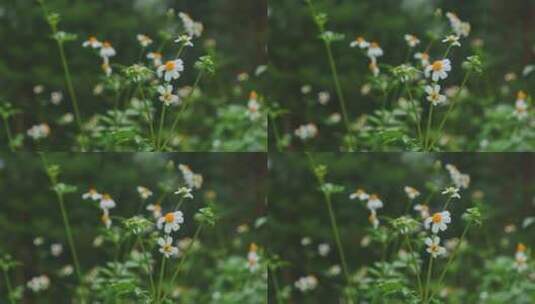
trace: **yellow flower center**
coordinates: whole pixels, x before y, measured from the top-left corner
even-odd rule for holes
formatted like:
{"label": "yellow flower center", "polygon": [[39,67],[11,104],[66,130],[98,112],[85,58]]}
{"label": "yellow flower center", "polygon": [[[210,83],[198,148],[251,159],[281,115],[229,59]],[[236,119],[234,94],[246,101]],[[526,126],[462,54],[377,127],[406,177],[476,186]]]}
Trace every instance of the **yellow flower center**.
{"label": "yellow flower center", "polygon": [[105,225],[109,220],[109,216],[107,214],[103,214],[101,218],[102,221]]}
{"label": "yellow flower center", "polygon": [[438,60],[440,61],[435,61],[432,65],[432,70],[435,71],[439,71],[443,69],[443,65],[442,61]]}
{"label": "yellow flower center", "polygon": [[175,219],[175,217],[173,213],[167,213],[165,216],[165,221],[168,223],[173,223]]}
{"label": "yellow flower center", "polygon": [[435,213],[432,217],[432,222],[436,224],[440,223],[441,221],[442,223],[442,215],[439,213]]}
{"label": "yellow flower center", "polygon": [[102,200],[111,200],[111,196],[108,194],[103,194],[102,198],[104,199]]}
{"label": "yellow flower center", "polygon": [[524,252],[526,250],[526,246],[522,243],[519,243],[517,246],[517,252]]}
{"label": "yellow flower center", "polygon": [[172,248],[173,247],[169,244],[165,244],[163,247],[163,250],[166,252],[170,252]]}
{"label": "yellow flower center", "polygon": [[258,97],[256,92],[255,91],[251,91],[250,94],[249,99],[252,100],[256,100],[257,98]]}
{"label": "yellow flower center", "polygon": [[375,42],[372,42],[370,45],[371,48],[379,48],[379,44]]}
{"label": "yellow flower center", "polygon": [[166,61],[165,68],[168,71],[173,71],[175,68],[175,62],[171,61],[168,61],[167,63]]}
{"label": "yellow flower center", "polygon": [[251,243],[250,246],[249,251],[252,252],[256,252],[257,250],[257,245],[255,243]]}
{"label": "yellow flower center", "polygon": [[106,48],[110,48],[111,47],[111,43],[107,41],[103,42],[103,47]]}
{"label": "yellow flower center", "polygon": [[356,41],[359,43],[361,43],[365,41],[363,37],[360,36],[356,38]]}
{"label": "yellow flower center", "polygon": [[525,100],[527,96],[525,92],[523,91],[519,91],[517,94],[517,100]]}
{"label": "yellow flower center", "polygon": [[88,40],[89,40],[89,42],[93,43],[97,41],[96,37],[94,36],[90,36]]}

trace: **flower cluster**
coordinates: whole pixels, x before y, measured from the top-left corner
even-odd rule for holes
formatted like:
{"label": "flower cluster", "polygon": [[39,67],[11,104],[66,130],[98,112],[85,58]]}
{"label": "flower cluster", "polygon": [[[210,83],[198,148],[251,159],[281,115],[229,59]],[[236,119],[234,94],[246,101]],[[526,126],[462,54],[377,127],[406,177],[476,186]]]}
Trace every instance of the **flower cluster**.
{"label": "flower cluster", "polygon": [[369,194],[362,189],[359,188],[348,197],[352,200],[357,199],[361,201],[366,201],[366,207],[370,210],[370,214],[368,218],[369,222],[373,225],[374,228],[378,228],[379,224],[380,224],[379,220],[377,216],[377,210],[383,207],[383,203],[377,194]]}
{"label": "flower cluster", "polygon": [[102,211],[101,220],[108,230],[111,226],[112,222],[110,215],[109,210],[116,207],[116,203],[110,195],[106,193],[101,194],[95,188],[90,188],[87,192],[82,195],[82,198],[86,200],[88,199],[99,202],[98,206]]}
{"label": "flower cluster", "polygon": [[49,277],[45,275],[41,275],[41,276],[34,277],[29,281],[27,283],[28,288],[34,292],[36,293],[48,289],[50,285],[50,281]]}
{"label": "flower cluster", "polygon": [[[377,42],[369,42],[365,40],[362,36],[358,36],[354,41],[350,43],[350,47],[357,47],[365,51],[368,58],[370,59],[369,68],[373,75],[377,77],[380,72],[377,61],[377,57],[381,57],[384,55],[384,51]],[[416,37],[413,36],[408,38],[412,41],[411,43],[415,45]],[[406,38],[407,40],[407,35]],[[418,42],[419,44],[419,39]]]}
{"label": "flower cluster", "polygon": [[297,137],[304,141],[314,138],[318,135],[318,129],[316,125],[312,123],[302,125],[297,128],[294,132]]}
{"label": "flower cluster", "polygon": [[297,280],[294,284],[296,288],[302,292],[306,292],[314,290],[317,286],[318,284],[318,280],[315,276],[311,275],[307,275],[309,276],[302,277]]}

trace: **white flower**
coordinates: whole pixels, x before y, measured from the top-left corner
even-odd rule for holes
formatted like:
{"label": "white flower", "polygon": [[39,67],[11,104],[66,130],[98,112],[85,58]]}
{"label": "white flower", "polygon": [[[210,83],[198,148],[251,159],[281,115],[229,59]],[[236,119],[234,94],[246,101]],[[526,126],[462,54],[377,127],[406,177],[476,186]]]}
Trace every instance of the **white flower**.
{"label": "white flower", "polygon": [[424,219],[429,217],[430,215],[429,211],[429,207],[427,205],[423,204],[417,204],[414,206],[414,210],[419,212],[421,217],[424,218]]}
{"label": "white flower", "polygon": [[137,192],[138,192],[142,199],[146,199],[153,195],[152,191],[151,190],[147,188],[142,186],[138,186],[137,188]]}
{"label": "white flower", "polygon": [[59,275],[62,277],[66,277],[72,275],[74,273],[74,269],[72,265],[65,265],[64,267],[59,270]]}
{"label": "white flower", "polygon": [[249,78],[249,74],[245,72],[244,72],[237,74],[237,79],[239,82],[243,82],[248,80]]}
{"label": "white flower", "polygon": [[447,224],[451,223],[451,219],[449,211],[444,211],[442,212],[438,212],[427,218],[425,220],[424,224],[426,229],[429,229],[431,225],[431,229],[432,231],[435,235],[436,234],[440,231],[445,231],[447,228]]}
{"label": "white flower", "polygon": [[175,41],[175,42],[183,45],[183,46],[187,46],[192,47],[194,46],[192,42],[192,37],[188,35],[180,35]]}
{"label": "white flower", "polygon": [[368,196],[367,208],[372,211],[376,211],[378,209],[383,208],[383,203],[378,196],[379,195],[373,194],[372,194]]}
{"label": "white flower", "polygon": [[247,113],[249,117],[249,119],[253,121],[257,120],[260,116],[260,105],[257,100],[258,97],[256,92],[255,91],[251,91],[247,107]]}
{"label": "white flower", "polygon": [[301,240],[301,244],[302,246],[306,246],[310,245],[312,241],[310,237],[303,237]]}
{"label": "white flower", "polygon": [[141,45],[142,47],[146,47],[153,43],[153,41],[149,36],[141,34],[139,34],[136,36],[138,41]]}
{"label": "white flower", "polygon": [[310,123],[305,125],[301,125],[299,128],[294,131],[294,134],[299,138],[304,141],[305,140],[311,139],[317,136],[318,132],[317,126],[312,123]]}
{"label": "white flower", "polygon": [[436,82],[440,80],[441,79],[446,79],[448,75],[447,72],[451,71],[451,63],[449,59],[445,59],[441,60],[438,60],[429,65],[425,68],[425,73],[426,77],[430,77],[431,75],[432,80]]}
{"label": "white flower", "polygon": [[441,89],[440,85],[436,84],[432,84],[434,85],[427,85],[425,88],[425,92],[428,94],[427,99],[430,102],[435,106],[445,103],[447,99],[445,95],[440,94],[440,89]]}
{"label": "white flower", "polygon": [[453,187],[448,187],[441,192],[441,193],[445,195],[449,195],[451,199],[452,198],[455,198],[460,199],[461,197],[459,193],[459,188]]}
{"label": "white flower", "polygon": [[433,236],[432,238],[428,236],[425,240],[425,245],[426,243],[427,247],[426,251],[431,254],[433,258],[437,258],[439,256],[444,255],[446,254],[446,250],[444,247],[440,246],[440,238],[437,236]]}
{"label": "white flower", "polygon": [[61,255],[63,251],[63,247],[62,244],[58,243],[54,243],[53,245],[52,243],[50,250],[51,248],[51,254],[55,257],[57,257]]}
{"label": "white flower", "polygon": [[193,199],[193,195],[191,194],[192,190],[191,188],[185,187],[179,187],[179,189],[178,190],[174,192],[174,194],[181,195],[184,199],[188,198],[189,199]]}
{"label": "white flower", "polygon": [[452,46],[456,46],[460,47],[461,45],[459,41],[459,38],[461,37],[454,35],[447,35],[441,42],[448,43]]}
{"label": "white flower", "polygon": [[146,57],[148,59],[153,61],[153,65],[156,67],[158,67],[162,65],[162,54],[159,52],[149,52]]}
{"label": "white flower", "polygon": [[37,140],[48,137],[50,133],[50,128],[47,123],[43,123],[41,124],[32,126],[31,128],[27,130],[27,135],[32,138],[32,139]]}
{"label": "white flower", "polygon": [[513,115],[519,119],[523,119],[527,117],[528,115],[528,105],[526,101],[527,96],[525,92],[521,91],[520,90],[517,94],[517,98],[515,104],[515,109]]}
{"label": "white flower", "polygon": [[323,91],[318,93],[318,100],[321,105],[325,105],[329,102],[331,97],[329,92]]}
{"label": "white flower", "polygon": [[466,37],[470,34],[471,28],[470,24],[468,22],[464,22],[459,19],[456,14],[455,14],[451,12],[447,12],[446,15],[450,22],[452,29],[458,36],[462,36]]}
{"label": "white flower", "polygon": [[106,59],[107,59],[116,55],[116,51],[115,50],[112,46],[110,42],[106,41],[105,42],[104,41],[100,50],[100,56]]}
{"label": "white flower", "polygon": [[367,56],[371,58],[372,60],[378,57],[384,56],[383,55],[384,53],[378,43],[374,42],[372,42],[369,47],[367,52]]}
{"label": "white flower", "polygon": [[311,92],[312,88],[310,85],[303,85],[301,88],[301,93],[305,95]]}
{"label": "white flower", "polygon": [[96,96],[100,95],[104,91],[104,87],[102,83],[101,85],[100,83],[96,85],[95,86],[93,89],[93,94]]}
{"label": "white flower", "polygon": [[98,193],[96,189],[92,188],[91,188],[87,191],[89,192],[84,193],[82,196],[83,199],[90,199],[96,201],[100,200],[102,197],[103,196],[99,193]]}
{"label": "white flower", "polygon": [[327,275],[332,276],[337,276],[341,273],[342,269],[341,269],[340,265],[332,265],[327,271]]}
{"label": "white flower", "polygon": [[258,265],[260,258],[258,254],[257,253],[257,247],[255,243],[251,243],[247,257],[247,268],[252,272],[256,271],[258,269]]}
{"label": "white flower", "polygon": [[194,173],[189,166],[180,163],[178,167],[181,172],[186,183],[190,188],[200,189],[202,187],[203,179],[202,175]]}
{"label": "white flower", "polygon": [[318,284],[318,281],[316,277],[312,275],[307,275],[309,276],[299,278],[294,284],[294,286],[302,292],[305,292],[310,291],[316,288]]}
{"label": "white flower", "polygon": [[33,87],[33,90],[34,94],[38,95],[42,93],[44,90],[44,86],[42,85],[37,85]]}
{"label": "white flower", "polygon": [[161,101],[167,106],[174,105],[178,105],[180,102],[179,96],[174,94],[173,93],[173,86],[171,85],[166,85],[164,86],[162,85],[158,87],[158,93],[160,94],[159,99]]}
{"label": "white flower", "polygon": [[330,245],[326,243],[323,243],[318,245],[318,251],[319,255],[324,257],[328,255],[331,249]]}
{"label": "white flower", "polygon": [[404,37],[405,40],[409,46],[409,47],[413,48],[420,44],[420,40],[415,36],[414,35],[406,34]]}
{"label": "white flower", "polygon": [[428,54],[424,52],[417,52],[416,54],[415,52],[414,58],[420,60],[421,65],[424,67],[426,67],[430,64],[429,59],[430,58]]}
{"label": "white flower", "polygon": [[153,215],[154,218],[160,218],[162,215],[162,209],[160,204],[156,203],[157,204],[149,204],[146,208],[146,210],[151,211]]}
{"label": "white flower", "polygon": [[349,197],[352,200],[356,198],[357,198],[362,201],[368,200],[369,196],[364,190],[359,188],[360,189],[356,189],[355,192],[351,193]]}
{"label": "white flower", "polygon": [[168,213],[164,216],[159,218],[157,222],[157,225],[158,229],[162,229],[163,226],[165,233],[169,234],[172,231],[178,231],[180,228],[180,224],[184,223],[183,213],[180,211],[177,211]]}
{"label": "white flower", "polygon": [[521,243],[519,243],[516,250],[515,257],[514,267],[518,272],[522,272],[526,270],[528,266],[527,265],[527,257],[525,253],[526,249],[525,245]]}
{"label": "white flower", "polygon": [[100,235],[96,237],[93,241],[93,246],[97,248],[101,246],[103,244],[104,240],[103,236]]}
{"label": "white flower", "polygon": [[357,47],[357,46],[362,49],[364,49],[370,46],[370,43],[366,41],[363,37],[360,36],[355,39],[355,40],[350,43],[350,47]]}
{"label": "white flower", "polygon": [[167,258],[178,255],[178,248],[172,245],[173,241],[172,237],[168,236],[166,236],[164,240],[164,238],[160,238],[158,239],[158,243],[160,247],[159,252],[161,252]]}
{"label": "white flower", "polygon": [[200,37],[202,34],[204,28],[202,23],[193,21],[189,15],[185,13],[181,12],[178,14],[182,21],[184,29],[189,36],[196,37]]}
{"label": "white flower", "polygon": [[59,105],[63,99],[63,95],[62,92],[58,91],[51,93],[51,103],[55,105]]}
{"label": "white flower", "polygon": [[180,73],[184,70],[183,62],[180,58],[175,60],[171,60],[166,62],[165,64],[158,67],[157,72],[158,76],[160,77],[164,76],[165,81],[169,82],[173,79],[177,79],[180,77]]}
{"label": "white flower", "polygon": [[103,194],[100,201],[99,205],[101,209],[105,210],[108,209],[115,208],[116,204],[109,194]]}
{"label": "white flower", "polygon": [[82,45],[83,47],[87,47],[89,46],[92,48],[98,48],[102,47],[102,43],[94,36],[90,36],[85,42],[84,41]]}
{"label": "white flower", "polygon": [[420,196],[420,192],[414,188],[409,186],[405,186],[404,189],[404,190],[407,195],[411,200],[416,198],[416,197]]}
{"label": "white flower", "polygon": [[459,171],[456,167],[448,163],[445,167],[448,171],[450,175],[450,177],[457,188],[463,188],[465,189],[469,187],[470,181],[470,177],[468,174],[464,174]]}
{"label": "white flower", "polygon": [[33,240],[33,244],[36,246],[39,246],[43,244],[44,242],[44,238],[42,237],[37,237]]}
{"label": "white flower", "polygon": [[50,280],[47,275],[42,275],[37,277],[33,277],[28,283],[27,281],[27,285],[29,289],[36,293],[40,291],[48,289],[50,285]]}

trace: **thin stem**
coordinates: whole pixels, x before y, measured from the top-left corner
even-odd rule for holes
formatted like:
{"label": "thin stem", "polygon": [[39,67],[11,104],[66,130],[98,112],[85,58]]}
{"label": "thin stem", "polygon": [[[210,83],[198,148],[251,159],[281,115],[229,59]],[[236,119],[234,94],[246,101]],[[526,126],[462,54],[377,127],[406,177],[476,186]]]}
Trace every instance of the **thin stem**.
{"label": "thin stem", "polygon": [[158,287],[157,296],[156,294],[157,303],[160,303],[160,296],[162,292],[162,286],[164,274],[165,267],[166,261],[167,258],[164,256],[163,255],[161,263],[159,280]]}
{"label": "thin stem", "polygon": [[272,280],[275,293],[276,303],[279,304],[280,304],[284,303],[281,298],[280,289],[278,280],[276,276],[276,272],[270,267],[268,265],[268,269],[271,273],[271,278]]}
{"label": "thin stem", "polygon": [[6,269],[3,270],[6,285],[8,292],[8,299],[9,299],[11,304],[15,304],[16,303],[14,299],[13,298],[13,293],[11,283],[9,278],[8,273]]}
{"label": "thin stem", "polygon": [[4,117],[3,116],[4,125],[5,123],[6,134],[8,138],[9,146],[11,152],[14,152],[15,150],[13,142],[11,130],[9,124],[8,118]]}
{"label": "thin stem", "polygon": [[[153,277],[152,272],[152,268],[149,261],[147,259],[147,266],[146,264],[147,269],[148,270],[146,270],[149,277],[151,289],[151,291],[154,295],[155,290],[155,286]],[[148,257],[147,256],[146,252],[147,252],[143,244],[143,239],[142,241],[141,236],[138,236],[138,243],[140,244],[144,258]]]}
{"label": "thin stem", "polygon": [[424,303],[428,303],[427,298],[427,296],[429,292],[429,287],[431,278],[433,262],[434,258],[430,255],[428,267],[427,276],[425,287],[424,298]]}
{"label": "thin stem", "polygon": [[140,90],[142,99],[143,99],[144,110],[146,111],[146,118],[147,122],[149,125],[150,134],[151,138],[151,141],[155,147],[156,149],[155,137],[155,133],[153,123],[153,119],[151,111],[147,103],[147,102],[143,88],[141,86]]}
{"label": "thin stem", "polygon": [[408,85],[409,84],[406,84],[406,88],[409,96],[411,107],[414,113],[417,126],[417,132],[419,140],[422,141],[421,118],[421,117],[418,113],[417,107],[413,98],[413,96],[411,90]]}
{"label": "thin stem", "polygon": [[428,119],[426,133],[425,141],[424,146],[424,150],[427,150],[427,145],[430,135],[432,122],[432,118],[434,107],[433,103],[432,105],[431,103],[430,109],[428,115]]}
{"label": "thin stem", "polygon": [[274,119],[273,115],[269,114],[269,117],[271,121],[270,125],[271,125],[273,133],[275,138],[277,150],[278,152],[282,152],[282,145],[279,132],[278,133],[278,128],[277,128],[275,119]]}
{"label": "thin stem", "polygon": [[409,249],[411,257],[412,262],[413,260],[414,271],[416,275],[417,278],[418,288],[420,295],[423,296],[423,291],[422,282],[420,274],[420,272],[417,266],[418,266],[414,258],[415,251],[414,251],[411,243],[408,237],[408,235],[405,235],[405,238],[407,246]]}
{"label": "thin stem", "polygon": [[159,129],[157,139],[157,144],[156,146],[158,151],[160,148],[160,143],[161,135],[164,123],[166,110],[167,106],[168,105],[162,104],[163,108],[161,112]]}

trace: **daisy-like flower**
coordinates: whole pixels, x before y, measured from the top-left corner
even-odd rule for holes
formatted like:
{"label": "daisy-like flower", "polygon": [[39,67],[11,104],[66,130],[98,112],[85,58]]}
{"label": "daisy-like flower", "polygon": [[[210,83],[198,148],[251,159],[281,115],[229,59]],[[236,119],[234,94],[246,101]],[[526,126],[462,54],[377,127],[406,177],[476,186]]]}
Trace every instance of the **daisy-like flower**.
{"label": "daisy-like flower", "polygon": [[102,43],[94,36],[90,36],[85,42],[83,42],[82,46],[85,47],[90,47],[95,49],[98,48],[102,47]]}
{"label": "daisy-like flower", "polygon": [[179,189],[173,193],[179,195],[180,195],[185,199],[193,199],[192,190],[191,188],[185,187],[179,187]]}
{"label": "daisy-like flower", "polygon": [[192,42],[192,37],[188,35],[180,35],[175,41],[175,42],[183,45],[183,46],[187,46],[192,47],[194,46]]}
{"label": "daisy-like flower", "polygon": [[164,237],[166,238],[160,238],[158,239],[158,243],[160,247],[159,252],[161,252],[167,258],[178,255],[178,248],[174,246],[173,245],[173,241],[172,237],[168,236]]}
{"label": "daisy-like flower", "polygon": [[383,208],[383,203],[379,197],[379,196],[375,194],[372,194],[368,196],[367,208],[372,211],[376,211],[378,209]]}
{"label": "daisy-like flower", "polygon": [[37,140],[48,137],[50,133],[50,128],[47,123],[43,123],[41,124],[32,126],[31,128],[27,130],[27,135],[32,138],[32,139]]}
{"label": "daisy-like flower", "polygon": [[419,212],[421,217],[424,219],[428,218],[430,215],[429,208],[427,205],[423,204],[417,204],[414,206],[414,210]]}
{"label": "daisy-like flower", "polygon": [[100,194],[95,188],[91,188],[87,191],[89,192],[84,193],[82,196],[83,199],[90,199],[96,201],[100,200],[102,198],[102,194]]}
{"label": "daisy-like flower", "polygon": [[440,89],[441,89],[440,85],[436,84],[432,84],[434,85],[427,85],[425,88],[425,92],[428,94],[427,99],[430,102],[435,106],[445,103],[447,99],[445,95],[440,94]]}
{"label": "daisy-like flower", "polygon": [[439,231],[445,231],[447,228],[447,224],[451,223],[451,219],[449,211],[441,211],[443,212],[439,212],[435,213],[431,216],[425,219],[424,224],[426,229],[429,229],[431,227],[432,232],[436,235]]}
{"label": "daisy-like flower", "polygon": [[407,195],[411,200],[416,198],[416,197],[420,196],[420,192],[416,189],[412,187],[408,186],[406,186],[405,185],[404,190]]}
{"label": "daisy-like flower", "polygon": [[43,93],[44,89],[44,86],[42,85],[37,85],[33,87],[33,90],[34,94],[38,95],[42,93]]}
{"label": "daisy-like flower", "polygon": [[99,203],[100,208],[104,210],[108,210],[112,208],[115,208],[116,204],[109,194],[103,194],[100,200],[100,205]]}
{"label": "daisy-like flower", "polygon": [[180,59],[175,59],[177,60],[172,60],[168,61],[164,64],[158,67],[157,72],[158,76],[160,77],[164,77],[165,81],[169,82],[173,79],[178,79],[180,76],[180,72],[184,71],[183,61]]}
{"label": "daisy-like flower", "polygon": [[154,203],[156,204],[149,204],[146,208],[146,210],[151,211],[153,215],[154,218],[160,218],[162,215],[162,208],[160,204],[158,203]]}
{"label": "daisy-like flower", "polygon": [[108,58],[112,57],[116,55],[116,52],[109,41],[104,41],[100,50],[100,56],[104,58]]}
{"label": "daisy-like flower", "polygon": [[460,47],[461,45],[459,41],[460,37],[456,35],[448,35],[441,41],[445,43],[449,43],[451,46],[455,46]]}
{"label": "daisy-like flower", "polygon": [[180,163],[178,167],[181,172],[186,183],[190,188],[200,189],[202,187],[203,179],[202,175],[194,173],[189,166]]}
{"label": "daisy-like flower", "polygon": [[301,245],[303,246],[307,246],[311,244],[312,243],[312,239],[309,237],[303,237],[301,240]]}
{"label": "daisy-like flower", "polygon": [[453,187],[448,187],[441,192],[441,193],[445,195],[449,195],[451,199],[452,198],[455,198],[460,199],[461,197],[459,193],[459,188]]}
{"label": "daisy-like flower", "polygon": [[318,93],[318,101],[321,105],[325,105],[330,101],[331,97],[329,92],[323,91]]}
{"label": "daisy-like flower", "polygon": [[203,24],[199,22],[195,22],[188,14],[181,12],[178,14],[182,21],[184,29],[189,36],[194,37],[200,37],[202,34],[204,28]]}
{"label": "daisy-like flower", "polygon": [[526,270],[528,266],[527,265],[527,255],[525,254],[526,248],[524,244],[520,243],[519,243],[516,250],[515,257],[514,267],[518,272],[522,272]]}
{"label": "daisy-like flower", "polygon": [[323,243],[318,245],[318,251],[319,255],[324,257],[328,255],[331,250],[331,249],[330,245],[326,243]]}
{"label": "daisy-like flower", "polygon": [[446,250],[444,247],[440,246],[440,238],[437,236],[431,236],[433,237],[428,237],[425,239],[425,243],[427,247],[426,251],[430,254],[431,254],[433,258],[438,258],[436,257],[444,255],[446,254]]}
{"label": "daisy-like flower", "polygon": [[178,95],[173,94],[173,86],[171,85],[166,85],[164,86],[162,85],[158,87],[158,93],[160,94],[159,99],[161,101],[167,106],[174,105],[176,105],[180,103],[180,99]]}
{"label": "daisy-like flower", "polygon": [[369,68],[373,75],[376,77],[380,74],[380,70],[377,64],[376,59],[375,61],[374,59],[370,61]]}
{"label": "daisy-like flower", "polygon": [[44,238],[42,237],[37,237],[33,240],[33,244],[36,246],[41,246],[44,242]]}
{"label": "daisy-like flower", "polygon": [[149,52],[146,57],[147,59],[152,60],[154,66],[157,67],[161,66],[162,64],[162,54],[159,52]]}
{"label": "daisy-like flower", "polygon": [[153,43],[153,41],[149,36],[142,34],[138,34],[136,37],[138,41],[141,45],[141,46],[145,48],[146,47]]}
{"label": "daisy-like flower", "polygon": [[27,283],[28,288],[34,292],[35,293],[48,289],[50,285],[50,279],[45,275],[40,275],[42,276],[34,277],[28,282]]}
{"label": "daisy-like flower", "polygon": [[184,223],[183,213],[180,211],[176,211],[174,212],[170,212],[159,218],[157,222],[157,228],[160,229],[164,229],[165,233],[169,234],[173,231],[178,231],[180,228],[180,224]]}
{"label": "daisy-like flower", "polygon": [[311,123],[304,125],[302,125],[294,131],[294,134],[299,138],[304,141],[316,137],[318,133],[318,129],[315,124]]}
{"label": "daisy-like flower", "polygon": [[55,257],[56,257],[60,256],[63,252],[63,245],[59,243],[55,243],[50,246],[51,251],[51,254]]}
{"label": "daisy-like flower", "polygon": [[141,186],[137,186],[137,191],[141,198],[145,200],[146,199],[153,195],[153,192],[149,189],[145,187]]}
{"label": "daisy-like flower", "polygon": [[59,105],[63,99],[63,93],[59,91],[56,91],[51,93],[51,100],[50,98],[51,103],[55,105]]}
{"label": "daisy-like flower", "polygon": [[258,265],[260,258],[257,252],[258,249],[256,244],[255,243],[251,243],[249,249],[249,251],[247,257],[247,268],[252,272],[256,271],[258,269]]}
{"label": "daisy-like flower", "polygon": [[374,229],[377,229],[380,223],[375,210],[371,210],[371,212],[368,218],[369,221],[372,225]]}
{"label": "daisy-like flower", "polygon": [[431,77],[433,81],[437,82],[441,79],[446,79],[448,75],[447,73],[452,70],[451,69],[451,63],[449,59],[445,59],[441,60],[438,60],[429,65],[425,68],[425,73],[426,77]]}
{"label": "daisy-like flower", "polygon": [[299,278],[294,284],[294,286],[302,292],[307,292],[313,290],[317,287],[318,283],[318,281],[316,277],[312,275],[307,275],[309,276]]}
{"label": "daisy-like flower", "polygon": [[307,95],[308,94],[312,91],[312,87],[309,85],[303,85],[301,88],[301,92],[303,95]]}
{"label": "daisy-like flower", "polygon": [[363,37],[359,36],[360,37],[356,37],[356,39],[350,43],[350,47],[358,47],[362,49],[364,49],[370,46],[370,43],[366,41]]}
{"label": "daisy-like flower", "polygon": [[112,223],[112,221],[110,217],[108,209],[103,209],[103,213],[101,217],[101,220],[102,222],[108,230],[111,227]]}
{"label": "daisy-like flower", "polygon": [[409,47],[413,48],[420,44],[420,40],[415,36],[410,34],[406,34],[404,37],[405,40],[409,46]]}
{"label": "daisy-like flower", "polygon": [[369,194],[368,194],[362,189],[359,188],[354,191],[356,192],[351,193],[349,197],[352,201],[353,200],[356,198],[357,198],[362,201],[364,201],[368,199],[369,198]]}
{"label": "daisy-like flower", "polygon": [[383,56],[384,53],[382,49],[378,43],[377,42],[374,42],[370,43],[367,53],[367,56],[373,59]]}
{"label": "daisy-like flower", "polygon": [[425,67],[426,67],[430,64],[429,59],[430,58],[428,54],[424,52],[417,52],[416,54],[415,52],[414,58],[419,60],[422,66]]}

